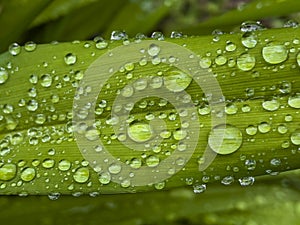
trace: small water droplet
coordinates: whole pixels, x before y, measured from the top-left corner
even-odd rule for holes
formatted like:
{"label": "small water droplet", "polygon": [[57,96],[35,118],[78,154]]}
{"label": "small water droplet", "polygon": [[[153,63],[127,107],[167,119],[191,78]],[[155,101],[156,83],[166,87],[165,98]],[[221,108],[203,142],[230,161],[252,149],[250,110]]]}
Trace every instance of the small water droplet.
{"label": "small water droplet", "polygon": [[183,36],[184,35],[180,32],[176,31],[172,31],[170,37],[171,38],[182,38]]}
{"label": "small water droplet", "polygon": [[156,167],[159,163],[160,161],[158,157],[153,155],[149,156],[146,160],[146,163],[148,167]]}
{"label": "small water droplet", "polygon": [[263,102],[262,105],[263,108],[268,111],[275,111],[280,107],[280,103],[275,99],[271,99],[273,100],[268,100]]}
{"label": "small water droplet", "polygon": [[71,162],[67,160],[64,159],[62,160],[58,163],[58,169],[62,171],[68,171],[71,167]]}
{"label": "small water droplet", "polygon": [[194,185],[193,186],[193,192],[196,194],[203,193],[206,189],[206,184],[196,184]]}
{"label": "small water droplet", "polygon": [[125,31],[112,31],[110,39],[113,41],[124,40],[128,39],[128,36]]}
{"label": "small water droplet", "polygon": [[[232,125],[219,125],[214,128],[213,129],[210,133],[208,139],[209,146],[210,146],[212,150],[219,154],[224,155],[230,154],[236,151],[241,147],[242,143],[242,134],[240,130],[236,127]],[[223,140],[222,141],[220,145],[219,140]]]}
{"label": "small water droplet", "polygon": [[27,52],[31,52],[35,50],[37,46],[36,43],[33,42],[33,41],[29,41],[25,43],[24,48]]}
{"label": "small water droplet", "polygon": [[153,57],[158,55],[160,51],[160,47],[159,46],[155,44],[151,44],[148,49],[148,54]]}
{"label": "small water droplet", "polygon": [[52,76],[48,74],[45,74],[41,76],[41,86],[46,87],[50,87],[52,84]]}
{"label": "small water droplet", "polygon": [[19,44],[17,43],[12,43],[9,47],[9,53],[14,56],[18,55],[21,51],[21,48]]}
{"label": "small water droplet", "polygon": [[153,131],[150,125],[150,124],[143,122],[134,122],[130,124],[127,130],[128,135],[133,141],[138,142],[145,142],[152,138],[153,134]]}
{"label": "small water droplet", "polygon": [[52,159],[46,159],[42,162],[42,166],[47,169],[53,168],[55,163],[56,162]]}
{"label": "small water droplet", "polygon": [[16,176],[17,169],[16,165],[11,163],[7,163],[0,167],[0,180],[4,181],[8,181],[12,179]]}
{"label": "small water droplet", "polygon": [[1,84],[5,83],[9,76],[8,73],[4,68],[0,67],[0,84]]}
{"label": "small water droplet", "polygon": [[179,70],[170,70],[172,71],[167,71],[164,75],[163,80],[164,78],[164,84],[166,88],[173,92],[180,92],[184,90],[189,86],[192,81],[192,77],[189,75]]}
{"label": "small water droplet", "polygon": [[277,44],[273,44],[271,43],[270,45],[263,47],[262,54],[263,57],[266,62],[272,64],[278,64],[284,62],[288,57],[288,51],[284,45]]}
{"label": "small water droplet", "polygon": [[73,176],[74,180],[79,183],[83,183],[87,182],[90,176],[89,169],[85,167],[80,167],[82,168],[78,168],[75,172]]}
{"label": "small water droplet", "polygon": [[163,39],[164,41],[164,35],[160,32],[156,31],[151,34],[151,38],[162,41]]}
{"label": "small water droplet", "polygon": [[236,46],[233,42],[229,41],[226,42],[225,50],[229,52],[235,51],[236,50]]}
{"label": "small water droplet", "polygon": [[261,23],[260,21],[246,21],[241,24],[240,29],[243,32],[250,32],[264,29],[264,27]]}
{"label": "small water droplet", "polygon": [[251,171],[255,170],[256,166],[256,160],[252,159],[246,159],[244,164],[247,169],[247,170]]}
{"label": "small water droplet", "polygon": [[65,55],[64,60],[67,65],[73,65],[75,64],[77,60],[77,56],[71,53],[69,53]]}
{"label": "small water droplet", "polygon": [[23,169],[20,176],[23,181],[27,182],[31,181],[35,178],[36,174],[36,172],[34,168],[28,167],[24,169]]}
{"label": "small water droplet", "polygon": [[242,37],[242,41],[241,41],[243,45],[247,48],[254,48],[257,44],[257,37],[254,33],[250,32],[245,32],[247,33],[244,33]]}
{"label": "small water droplet", "polygon": [[109,173],[113,174],[117,174],[120,173],[121,169],[122,169],[121,165],[116,163],[112,163],[108,168]]}
{"label": "small water droplet", "polygon": [[252,136],[256,134],[258,129],[257,128],[257,127],[253,125],[249,125],[246,129],[246,133],[249,135],[253,135]]}
{"label": "small water droplet", "polygon": [[221,180],[221,182],[222,184],[227,185],[231,185],[234,181],[234,177],[232,176],[227,176],[225,177]]}
{"label": "small water droplet", "polygon": [[210,67],[212,63],[212,62],[211,58],[207,57],[202,57],[200,60],[199,64],[201,68],[206,69]]}
{"label": "small water droplet", "polygon": [[104,184],[109,184],[111,180],[111,176],[110,173],[106,172],[102,172],[104,173],[101,173],[99,177],[99,181],[100,183],[106,185]]}
{"label": "small water droplet", "polygon": [[300,67],[300,53],[297,54],[297,60],[296,58],[298,66]]}
{"label": "small water droplet", "polygon": [[253,185],[253,184],[255,180],[255,178],[253,177],[242,177],[244,178],[240,178],[239,181],[240,185],[243,186],[248,186]]}
{"label": "small water droplet", "polygon": [[241,55],[237,58],[237,65],[240,70],[245,71],[249,71],[253,69],[254,67],[256,62],[255,57],[247,53],[245,53]]}
{"label": "small water droplet", "polygon": [[300,107],[300,93],[295,93],[295,94],[290,96],[288,99],[288,105],[293,108],[299,109]]}
{"label": "small water droplet", "polygon": [[268,133],[271,129],[271,125],[270,124],[266,122],[263,122],[259,124],[258,127],[259,132],[264,133]]}
{"label": "small water droplet", "polygon": [[295,130],[293,133],[292,133],[290,138],[292,143],[295,145],[300,145],[300,129]]}

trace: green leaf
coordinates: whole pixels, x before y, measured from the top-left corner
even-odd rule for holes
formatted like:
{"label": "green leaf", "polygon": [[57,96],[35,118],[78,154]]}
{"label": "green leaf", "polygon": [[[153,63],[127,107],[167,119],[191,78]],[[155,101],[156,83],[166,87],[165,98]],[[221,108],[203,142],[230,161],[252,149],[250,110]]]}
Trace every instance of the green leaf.
{"label": "green leaf", "polygon": [[[199,54],[200,64],[190,66],[191,71],[196,69],[215,78],[219,85],[225,98],[226,110],[226,130],[223,123],[215,127],[212,121],[214,113],[207,113],[210,93],[212,86],[207,89],[200,88],[195,80],[185,83],[191,79],[186,73],[171,65],[164,63],[157,64],[157,56],[146,64],[131,62],[131,57],[135,51],[141,55],[144,49],[134,49],[140,43],[159,43],[153,40],[147,42],[143,41],[133,44],[126,42],[111,42],[106,48],[98,49],[105,43],[80,42],[39,45],[34,50],[25,45],[18,54],[19,47],[0,56],[1,77],[2,81],[0,97],[1,113],[0,130],[1,164],[0,170],[1,194],[41,194],[58,193],[63,194],[90,193],[113,193],[146,191],[214,182],[231,183],[240,179],[251,179],[256,176],[275,173],[299,168],[299,90],[299,44],[300,28],[289,28],[287,29],[273,29],[243,34],[239,33],[214,37],[210,36],[173,39],[159,42],[161,54],[168,54],[172,57],[184,54],[164,47],[172,43],[194,53],[182,61],[188,66]],[[146,77],[162,77],[165,85],[175,97],[181,97],[180,92],[175,88],[183,88],[190,95],[195,108],[199,111],[199,119],[184,126],[190,134],[198,131],[192,129],[196,123],[201,127],[199,139],[185,139],[183,128],[180,121],[185,111],[178,113],[172,105],[160,99],[167,96],[147,97],[138,101],[130,112],[135,128],[124,133],[126,139],[143,143],[145,136],[138,136],[147,133],[146,118],[155,117],[160,119],[158,125],[165,123],[167,132],[163,130],[157,133],[164,138],[161,144],[146,151],[134,150],[124,144],[124,136],[117,134],[111,125],[115,120],[110,118],[113,104],[126,85],[131,83],[139,94],[144,82],[138,79]],[[113,65],[126,60],[124,67],[112,74],[107,70],[108,75],[112,75],[103,86],[96,104],[96,123],[94,128],[76,125],[76,133],[80,127],[88,140],[83,148],[78,149],[80,138],[73,136],[72,118],[84,116],[86,111],[73,111],[73,100],[86,96],[95,87],[83,85],[84,76],[92,71],[100,75],[102,71],[95,72],[98,67]],[[118,177],[118,166],[114,166],[119,160],[129,167],[128,163],[137,168],[131,171],[137,174],[141,168],[149,167],[151,172],[142,178],[147,181],[152,174],[169,174],[168,179],[155,183],[149,181],[149,185],[131,186],[129,178]],[[101,152],[101,148],[94,145],[94,138],[98,136],[111,155],[117,159],[113,162],[105,160],[98,165],[86,160],[85,149],[95,146],[95,151]],[[188,156],[185,144],[197,146],[190,159],[182,157],[156,171],[157,158],[162,162],[174,154],[175,149],[180,147]],[[204,171],[199,168],[213,154],[223,131],[225,131],[224,141],[221,145],[219,154]],[[183,164],[188,161],[184,168],[174,175],[170,174],[174,166]],[[94,64],[99,57],[105,55],[112,59]],[[155,56],[156,47],[148,44],[148,53]],[[119,46],[123,46],[124,54],[116,54]],[[112,173],[103,175],[107,168]],[[75,94],[76,89],[80,84],[79,93]],[[207,146],[209,154],[204,157]],[[113,177],[118,179],[112,182]]]}

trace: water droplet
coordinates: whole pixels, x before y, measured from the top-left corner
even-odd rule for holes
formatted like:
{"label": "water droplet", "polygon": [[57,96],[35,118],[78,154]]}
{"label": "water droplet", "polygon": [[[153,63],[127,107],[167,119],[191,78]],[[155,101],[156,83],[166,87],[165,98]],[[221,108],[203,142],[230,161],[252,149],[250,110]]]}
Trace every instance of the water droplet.
{"label": "water droplet", "polygon": [[68,171],[71,167],[71,162],[67,160],[64,159],[62,160],[58,163],[58,169],[62,171]]}
{"label": "water droplet", "polygon": [[98,36],[94,38],[95,45],[97,49],[103,49],[107,48],[108,45],[107,41],[102,38],[103,37]]}
{"label": "water droplet", "polygon": [[246,129],[246,133],[249,135],[255,135],[256,134],[258,129],[257,128],[257,127],[253,125],[249,125]]}
{"label": "water droplet", "polygon": [[167,71],[164,75],[164,84],[166,87],[168,89],[173,92],[180,92],[184,90],[189,86],[192,81],[192,77],[189,75],[179,70],[170,70],[172,71]]}
{"label": "water droplet", "polygon": [[23,135],[20,133],[16,133],[14,134],[13,134],[10,141],[12,145],[16,145],[20,144],[23,140]]}
{"label": "water droplet", "polygon": [[0,84],[1,84],[5,83],[9,76],[7,71],[3,68],[1,66],[0,71]]}
{"label": "water droplet", "polygon": [[147,166],[152,167],[156,167],[159,163],[160,161],[158,157],[156,156],[150,155],[152,156],[149,156],[146,160],[146,162]]}
{"label": "water droplet", "polygon": [[27,182],[31,181],[35,178],[36,174],[36,172],[34,168],[26,167],[28,168],[23,169],[20,176],[23,181]]}
{"label": "water droplet", "polygon": [[249,71],[253,69],[254,67],[256,62],[255,57],[247,53],[245,53],[241,55],[237,58],[237,65],[240,70],[245,71]]}
{"label": "water droplet", "polygon": [[300,107],[300,93],[297,93],[289,97],[288,101],[288,105],[293,108],[299,109]]}
{"label": "water droplet", "polygon": [[127,131],[128,133],[128,135],[133,141],[138,142],[143,142],[147,141],[152,138],[153,132],[152,128],[151,128],[150,124],[142,122],[134,122],[130,124]]}
{"label": "water droplet", "polygon": [[271,125],[270,124],[266,122],[263,122],[258,125],[258,130],[262,133],[268,133],[271,129]]}
{"label": "water droplet", "polygon": [[17,168],[15,164],[7,163],[0,167],[0,180],[4,181],[8,181],[12,179],[16,176]]}
{"label": "water droplet", "polygon": [[33,100],[29,100],[27,104],[27,106],[26,106],[29,111],[36,111],[38,107],[38,102],[36,100],[32,99]]}
{"label": "water droplet", "polygon": [[37,46],[36,43],[33,42],[33,41],[29,41],[25,43],[24,48],[27,52],[31,52],[35,50]]}
{"label": "water droplet", "polygon": [[264,29],[264,27],[261,23],[260,21],[246,21],[241,24],[240,29],[243,32],[250,32]]}
{"label": "water droplet", "polygon": [[172,31],[170,37],[171,38],[182,38],[183,36],[184,35],[180,32],[174,31]]}
{"label": "water droplet", "polygon": [[231,52],[236,50],[236,45],[230,41],[228,41],[227,40],[226,45],[225,47],[226,51]]}
{"label": "water droplet", "polygon": [[251,171],[255,170],[256,166],[256,160],[252,159],[246,159],[244,164],[247,169],[247,170]]}
{"label": "water droplet", "polygon": [[242,41],[241,41],[243,45],[247,48],[254,48],[257,44],[257,37],[254,33],[250,32],[245,32],[247,33],[244,33],[242,37]]}
{"label": "water droplet", "polygon": [[278,64],[284,62],[288,57],[288,51],[284,45],[276,44],[271,44],[271,45],[264,47],[263,46],[262,55],[263,57],[266,62],[272,64]]}
{"label": "water droplet", "polygon": [[292,143],[295,145],[300,145],[300,129],[295,130],[293,133],[292,133],[290,138]]}
{"label": "water droplet", "polygon": [[92,127],[93,128],[88,128],[85,133],[85,138],[91,141],[95,141],[95,140],[99,139],[100,133],[100,131]]}
{"label": "water droplet", "polygon": [[284,23],[283,27],[290,28],[296,28],[300,25],[299,24],[297,21],[293,20],[288,20],[288,21]]}
{"label": "water droplet", "polygon": [[106,172],[104,172],[100,174],[99,178],[99,182],[102,184],[106,184],[110,183],[111,179],[111,177],[110,173]]}
{"label": "water droplet", "polygon": [[281,134],[285,134],[288,130],[288,129],[284,124],[280,124],[277,128],[278,132]]}
{"label": "water droplet", "polygon": [[234,181],[234,177],[230,176],[228,176],[224,177],[221,181],[221,183],[225,185],[229,185],[233,183]]}
{"label": "water droplet", "polygon": [[185,138],[186,138],[187,134],[187,131],[183,129],[178,129],[173,132],[173,136],[175,140],[181,140]]}
{"label": "water droplet", "polygon": [[297,60],[296,58],[298,66],[300,67],[300,53],[297,54]]}
{"label": "water droplet", "polygon": [[236,114],[238,110],[237,106],[236,105],[232,103],[228,103],[225,108],[225,112],[230,115]]}
{"label": "water droplet", "polygon": [[161,40],[159,41],[164,40],[164,36],[161,32],[155,31],[157,32],[153,32],[151,35],[151,38],[158,40]]}
{"label": "water droplet", "polygon": [[276,111],[280,106],[279,102],[275,99],[271,99],[273,100],[264,101],[262,104],[262,106],[265,110],[270,111]]}
{"label": "water droplet", "polygon": [[19,44],[17,43],[12,43],[9,47],[9,53],[14,56],[18,55],[21,51],[21,48]]}
{"label": "water droplet", "polygon": [[83,183],[87,182],[90,176],[89,169],[85,167],[80,167],[82,168],[78,168],[75,172],[73,176],[74,180],[79,183]]}
{"label": "water droplet", "polygon": [[202,59],[201,57],[199,64],[201,68],[205,69],[210,67],[212,63],[212,62],[211,58],[207,57],[203,57]]}
{"label": "water droplet", "polygon": [[55,163],[56,162],[52,159],[46,159],[42,162],[42,166],[47,169],[53,168]]}
{"label": "water droplet", "polygon": [[46,87],[50,87],[52,83],[52,76],[48,74],[45,74],[41,76],[41,86]]}
{"label": "water droplet", "polygon": [[137,158],[133,158],[130,162],[131,169],[132,168],[137,169],[141,167],[142,163],[142,161],[141,160]]}
{"label": "water droplet", "polygon": [[55,201],[53,200],[58,200],[61,195],[61,194],[57,192],[53,192],[53,193],[48,194],[48,197],[49,199]]}
{"label": "water droplet", "polygon": [[220,66],[224,65],[225,63],[226,65],[227,59],[225,56],[221,55],[217,56],[215,59],[215,63]]}
{"label": "water droplet", "polygon": [[[210,133],[208,139],[209,146],[210,146],[212,150],[219,154],[224,155],[230,154],[236,151],[241,147],[242,143],[242,134],[240,130],[236,127],[232,125],[217,125]],[[219,140],[222,140],[221,146]]]}
{"label": "water droplet", "polygon": [[203,193],[206,189],[206,184],[195,184],[193,187],[193,192],[196,194]]}
{"label": "water droplet", "polygon": [[113,41],[124,40],[128,39],[128,36],[125,31],[112,31],[110,39]]}
{"label": "water droplet", "polygon": [[73,65],[75,64],[77,60],[77,56],[71,53],[69,53],[65,55],[64,60],[67,65]]}
{"label": "water droplet", "polygon": [[244,178],[240,178],[239,181],[240,185],[243,186],[248,186],[253,185],[253,184],[255,180],[255,178],[253,177],[242,177]]}
{"label": "water droplet", "polygon": [[108,171],[112,174],[118,174],[121,170],[122,169],[121,165],[116,163],[112,163],[108,168]]}
{"label": "water droplet", "polygon": [[148,49],[148,54],[153,57],[158,55],[160,51],[160,47],[159,46],[155,44],[151,44]]}

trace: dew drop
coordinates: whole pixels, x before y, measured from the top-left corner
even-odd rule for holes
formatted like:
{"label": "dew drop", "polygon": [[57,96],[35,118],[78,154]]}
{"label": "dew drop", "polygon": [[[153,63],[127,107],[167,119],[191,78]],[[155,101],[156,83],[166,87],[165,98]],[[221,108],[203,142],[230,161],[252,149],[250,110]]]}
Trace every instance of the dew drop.
{"label": "dew drop", "polygon": [[64,60],[67,65],[74,65],[76,63],[77,59],[76,55],[72,54],[73,53],[69,53],[65,55]]}
{"label": "dew drop", "polygon": [[24,169],[23,169],[20,176],[23,181],[27,182],[31,181],[35,178],[36,174],[36,172],[34,168],[28,167]]}
{"label": "dew drop", "polygon": [[[242,134],[240,130],[236,127],[232,125],[217,125],[210,133],[208,139],[209,146],[210,146],[212,150],[219,154],[224,155],[230,154],[236,151],[241,147],[242,143]],[[222,141],[221,146],[220,143],[220,138]]]}
{"label": "dew drop", "polygon": [[215,58],[215,63],[220,66],[224,65],[227,61],[227,58],[225,56],[221,55],[220,55]]}
{"label": "dew drop", "polygon": [[300,68],[300,53],[298,53],[297,57],[296,61],[297,59],[297,63]]}
{"label": "dew drop", "polygon": [[111,177],[110,173],[106,172],[102,172],[104,173],[101,173],[99,177],[99,181],[100,183],[105,185],[106,184],[110,183],[111,179]]}
{"label": "dew drop", "polygon": [[121,169],[122,169],[121,165],[116,163],[112,163],[108,168],[108,171],[112,174],[116,174],[120,173]]}
{"label": "dew drop", "polygon": [[292,133],[290,138],[292,143],[295,145],[300,145],[300,129],[295,130],[293,133]]}
{"label": "dew drop", "polygon": [[284,62],[288,57],[288,51],[284,45],[280,45],[278,44],[276,45],[271,45],[263,47],[262,54],[263,57],[266,62],[272,64],[278,64]]}
{"label": "dew drop", "polygon": [[130,164],[131,168],[136,169],[140,168],[142,164],[142,161],[141,160],[137,158],[133,158],[130,162]]}
{"label": "dew drop", "polygon": [[255,170],[256,166],[256,160],[252,159],[246,159],[244,164],[248,171],[252,171]]}
{"label": "dew drop", "polygon": [[0,180],[4,181],[8,181],[12,179],[16,176],[17,169],[16,165],[11,163],[7,163],[0,167]]}
{"label": "dew drop", "polygon": [[164,84],[167,89],[173,92],[180,92],[184,90],[189,86],[192,81],[192,77],[189,75],[179,70],[173,70],[171,71],[167,71],[164,75]]}
{"label": "dew drop", "polygon": [[142,122],[134,122],[130,124],[127,130],[128,135],[133,141],[138,142],[145,142],[152,138],[153,132],[152,128],[151,128],[150,124]]}
{"label": "dew drop", "polygon": [[228,40],[225,47],[226,51],[231,52],[235,51],[236,49],[236,45],[233,43],[229,41]]}
{"label": "dew drop", "polygon": [[1,66],[0,71],[0,84],[1,84],[5,83],[9,76],[7,71],[3,68]]}
{"label": "dew drop", "polygon": [[280,106],[279,102],[275,99],[271,99],[273,100],[264,101],[262,104],[262,106],[265,110],[270,111],[276,111]]}
{"label": "dew drop", "polygon": [[196,194],[203,193],[206,189],[206,184],[195,184],[193,187],[193,192]]}
{"label": "dew drop", "polygon": [[257,36],[251,32],[247,32],[245,33],[244,33],[242,37],[242,41],[241,41],[243,45],[247,48],[254,48],[257,44]]}
{"label": "dew drop", "polygon": [[271,129],[271,125],[270,124],[266,122],[263,122],[259,124],[258,127],[259,132],[264,133],[268,133]]}
{"label": "dew drop", "polygon": [[25,43],[24,48],[27,52],[31,52],[35,50],[37,46],[36,43],[33,42],[33,41],[29,41]]}
{"label": "dew drop", "polygon": [[253,177],[242,177],[244,178],[240,178],[239,181],[240,185],[243,186],[248,186],[253,185],[253,184],[255,180],[255,178]]}
{"label": "dew drop", "polygon": [[83,183],[87,182],[90,176],[89,169],[85,167],[80,167],[82,168],[78,168],[75,172],[73,176],[74,180],[79,183]]}
{"label": "dew drop", "polygon": [[155,44],[151,44],[148,49],[148,54],[153,57],[158,55],[160,51],[160,47],[159,46]]}
{"label": "dew drop", "polygon": [[264,27],[261,23],[260,21],[246,21],[241,24],[240,29],[243,32],[250,32],[264,29]]}
{"label": "dew drop", "polygon": [[240,70],[245,71],[249,71],[253,69],[255,65],[256,62],[255,57],[247,53],[245,53],[241,55],[237,58],[237,66]]}
{"label": "dew drop", "polygon": [[150,155],[152,156],[149,156],[146,160],[146,165],[149,167],[156,167],[159,163],[160,161],[158,157],[156,156]]}
{"label": "dew drop", "polygon": [[128,36],[125,31],[112,31],[110,39],[113,41],[124,40],[128,39]]}
{"label": "dew drop", "polygon": [[62,171],[68,171],[71,167],[71,162],[67,160],[64,159],[62,160],[58,163],[58,169]]}
{"label": "dew drop", "polygon": [[52,76],[48,74],[45,74],[41,76],[41,86],[46,87],[50,87],[52,83]]}
{"label": "dew drop", "polygon": [[211,58],[207,57],[203,57],[202,59],[201,57],[199,64],[201,68],[206,69],[210,67],[212,63],[212,62]]}
{"label": "dew drop", "polygon": [[293,108],[299,109],[300,107],[300,93],[297,93],[289,97],[288,101],[288,105]]}
{"label": "dew drop", "polygon": [[183,129],[178,129],[173,132],[173,136],[175,140],[181,140],[185,138],[186,138],[187,134],[187,131]]}
{"label": "dew drop", "polygon": [[256,134],[258,129],[257,128],[257,127],[253,125],[249,125],[246,129],[246,132],[247,134],[252,136]]}
{"label": "dew drop", "polygon": [[21,51],[21,48],[19,44],[17,43],[13,43],[9,46],[9,50],[8,48],[10,54],[14,56],[18,55]]}
{"label": "dew drop", "polygon": [[46,159],[42,162],[42,166],[47,169],[53,168],[55,163],[56,162],[52,159]]}

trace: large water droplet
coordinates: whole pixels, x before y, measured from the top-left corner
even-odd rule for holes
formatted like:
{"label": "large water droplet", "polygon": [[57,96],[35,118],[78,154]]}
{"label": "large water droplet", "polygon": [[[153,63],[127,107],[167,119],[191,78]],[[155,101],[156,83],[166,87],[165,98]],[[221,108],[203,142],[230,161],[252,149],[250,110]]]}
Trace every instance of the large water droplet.
{"label": "large water droplet", "polygon": [[36,43],[33,42],[33,41],[29,41],[25,43],[24,48],[27,52],[31,52],[35,50],[37,46]]}
{"label": "large water droplet", "polygon": [[148,54],[153,57],[158,55],[160,51],[160,47],[158,45],[152,44],[151,44],[148,49]]}
{"label": "large water droplet", "polygon": [[[213,129],[210,133],[208,139],[209,146],[210,146],[212,150],[219,154],[224,155],[230,154],[236,151],[241,147],[242,143],[242,134],[240,130],[236,127],[232,125],[220,125],[213,128]],[[220,144],[220,140],[222,140],[221,145]]]}
{"label": "large water droplet", "polygon": [[245,53],[241,55],[237,58],[237,64],[238,68],[242,70],[243,71],[249,71],[254,68],[256,60],[255,61],[255,57],[247,53]]}
{"label": "large water droplet", "polygon": [[300,53],[298,53],[297,58],[297,60],[296,58],[299,68],[300,66]]}
{"label": "large water droplet", "polygon": [[9,53],[14,56],[18,55],[21,51],[21,48],[19,44],[17,43],[12,43],[9,47]]}
{"label": "large water droplet", "polygon": [[288,105],[293,108],[299,109],[300,107],[300,93],[297,93],[289,97],[288,101]]}
{"label": "large water droplet", "polygon": [[8,73],[4,68],[0,68],[0,84],[1,84],[5,83],[9,76],[8,77]]}
{"label": "large water droplet", "polygon": [[186,89],[190,84],[192,80],[192,77],[189,75],[179,70],[170,70],[172,71],[167,71],[164,75],[164,84],[166,87],[168,89],[173,92],[180,92]]}
{"label": "large water droplet", "polygon": [[69,170],[71,166],[71,162],[67,160],[63,160],[65,159],[61,160],[58,164],[58,169],[62,171],[68,171]]}
{"label": "large water droplet", "polygon": [[284,62],[288,57],[288,51],[284,45],[276,44],[270,44],[272,45],[266,46],[264,47],[262,51],[262,55],[264,59],[267,63],[274,64],[278,64]]}
{"label": "large water droplet", "polygon": [[106,172],[104,172],[100,174],[99,178],[99,182],[102,184],[106,184],[110,183],[111,179],[111,177],[110,173]]}
{"label": "large water droplet", "polygon": [[74,180],[79,183],[84,183],[88,181],[90,175],[89,170],[89,169],[85,167],[80,167],[82,168],[78,168],[75,172],[73,176]]}
{"label": "large water droplet", "polygon": [[264,27],[261,23],[260,21],[246,21],[242,23],[240,27],[240,30],[243,32],[251,32],[253,31],[260,30],[264,29]]}
{"label": "large water droplet", "polygon": [[21,172],[21,176],[20,176],[23,181],[27,182],[31,181],[35,178],[36,174],[36,172],[34,168],[26,167],[28,168],[26,168]]}
{"label": "large water droplet", "polygon": [[265,110],[270,111],[275,111],[280,107],[280,103],[275,99],[271,99],[273,100],[264,101],[262,104],[262,106]]}
{"label": "large water droplet", "polygon": [[45,74],[41,76],[41,85],[44,87],[50,87],[52,83],[52,76],[48,74]]}
{"label": "large water droplet", "polygon": [[291,142],[295,145],[300,145],[300,129],[295,130],[293,133],[292,132],[290,139],[291,137]]}
{"label": "large water droplet", "polygon": [[108,168],[108,171],[112,174],[116,174],[120,173],[121,169],[122,169],[121,165],[116,163],[112,163]]}
{"label": "large water droplet", "polygon": [[74,65],[75,64],[77,59],[76,55],[72,54],[73,53],[69,53],[65,55],[64,60],[67,65]]}
{"label": "large water droplet", "polygon": [[242,43],[245,47],[250,48],[254,48],[257,44],[257,36],[251,32],[245,32],[247,33],[243,34],[242,39]]}
{"label": "large water droplet", "polygon": [[147,166],[152,167],[156,167],[159,163],[160,161],[158,157],[156,156],[150,155],[152,156],[149,156],[146,160],[146,162]]}
{"label": "large water droplet", "polygon": [[15,164],[7,163],[8,164],[4,164],[1,168],[0,166],[0,180],[4,181],[8,181],[12,179],[16,176],[17,168]]}
{"label": "large water droplet", "polygon": [[147,141],[152,138],[153,132],[153,131],[150,124],[142,122],[133,122],[133,123],[129,125],[127,132],[128,132],[128,135],[133,141],[138,142],[143,142]]}

